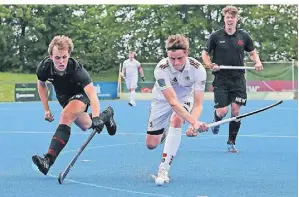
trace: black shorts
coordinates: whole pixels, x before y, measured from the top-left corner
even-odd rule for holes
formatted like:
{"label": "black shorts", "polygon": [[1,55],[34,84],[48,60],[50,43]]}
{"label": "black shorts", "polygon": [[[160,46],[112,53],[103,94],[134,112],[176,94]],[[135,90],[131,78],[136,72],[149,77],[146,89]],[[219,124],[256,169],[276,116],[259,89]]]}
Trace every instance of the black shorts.
{"label": "black shorts", "polygon": [[230,78],[222,76],[218,76],[216,75],[213,82],[213,88],[214,96],[215,108],[220,108],[225,107],[231,104],[232,103],[236,103],[240,105],[246,105],[247,98],[246,87],[246,80],[244,76],[244,75],[239,76]]}
{"label": "black shorts", "polygon": [[87,106],[85,111],[86,113],[90,105],[90,101],[86,94],[75,94],[77,95],[73,95],[72,97],[64,99],[58,99],[59,102],[62,107],[65,108],[70,101],[73,100],[79,100],[86,104]]}

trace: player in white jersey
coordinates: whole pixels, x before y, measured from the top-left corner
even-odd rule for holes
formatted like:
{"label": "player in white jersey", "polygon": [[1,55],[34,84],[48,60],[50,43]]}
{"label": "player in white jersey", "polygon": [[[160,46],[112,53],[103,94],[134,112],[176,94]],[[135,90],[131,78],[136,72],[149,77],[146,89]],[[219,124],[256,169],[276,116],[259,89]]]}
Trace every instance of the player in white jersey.
{"label": "player in white jersey", "polygon": [[168,57],[161,60],[156,67],[154,71],[154,75],[156,80],[152,93],[153,95],[147,129],[146,146],[150,149],[155,149],[166,137],[161,163],[156,177],[162,178],[165,182],[169,182],[168,172],[171,164],[178,150],[181,141],[182,127],[185,121],[189,122],[190,124],[186,132],[186,136],[195,136],[199,133],[195,130],[206,131],[208,130],[207,124],[198,120],[202,111],[204,93],[206,78],[206,72],[204,67],[196,60],[188,56],[189,43],[186,37],[180,34],[168,36],[166,44],[167,53]]}
{"label": "player in white jersey", "polygon": [[129,105],[132,106],[136,106],[135,97],[135,89],[137,88],[138,74],[138,70],[139,70],[142,80],[145,81],[144,73],[140,63],[133,57],[135,57],[135,53],[134,51],[130,51],[129,54],[129,59],[125,60],[123,64],[122,73],[123,78],[125,79],[126,85],[128,89],[130,92],[130,96]]}

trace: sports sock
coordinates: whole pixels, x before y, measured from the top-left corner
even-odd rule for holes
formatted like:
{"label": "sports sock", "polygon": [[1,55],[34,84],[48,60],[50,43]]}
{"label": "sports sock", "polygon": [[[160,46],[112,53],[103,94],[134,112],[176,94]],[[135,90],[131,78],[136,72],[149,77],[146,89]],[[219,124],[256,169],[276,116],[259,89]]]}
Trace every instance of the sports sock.
{"label": "sports sock", "polygon": [[235,144],[236,138],[238,134],[238,133],[241,123],[240,121],[238,122],[233,121],[229,123],[229,137],[228,141],[230,142],[234,142],[232,143]]}
{"label": "sports sock", "polygon": [[64,124],[60,124],[57,128],[55,134],[54,134],[49,147],[48,152],[46,155],[50,160],[50,161],[52,165],[55,161],[57,157],[63,148],[64,148],[68,141],[70,136],[71,129],[69,126]]}
{"label": "sports sock", "polygon": [[130,92],[130,102],[135,102],[135,94],[136,94],[135,90],[134,90]]}
{"label": "sports sock", "polygon": [[170,166],[178,150],[181,140],[182,128],[176,128],[170,127],[167,135],[163,152],[162,157],[162,161],[160,165],[160,166],[164,166],[166,170],[170,170]]}

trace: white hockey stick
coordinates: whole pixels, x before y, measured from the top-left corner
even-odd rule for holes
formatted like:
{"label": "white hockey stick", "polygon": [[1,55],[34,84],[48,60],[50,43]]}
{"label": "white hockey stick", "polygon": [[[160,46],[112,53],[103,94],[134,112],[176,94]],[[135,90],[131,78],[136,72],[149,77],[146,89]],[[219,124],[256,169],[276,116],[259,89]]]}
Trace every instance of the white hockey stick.
{"label": "white hockey stick", "polygon": [[[241,115],[234,117],[229,118],[219,121],[208,124],[206,125],[210,128],[221,125],[227,123],[234,121],[238,121],[241,120],[241,119],[254,114],[259,113],[263,111],[267,110],[281,104],[283,101],[281,100],[274,104],[268,106],[251,112]],[[198,131],[196,132],[200,132],[202,131]]]}
{"label": "white hockey stick", "polygon": [[239,66],[230,66],[220,65],[220,67],[219,65],[220,69],[227,69],[232,70],[236,69],[249,70],[253,70],[256,68],[254,67]]}
{"label": "white hockey stick", "polygon": [[120,72],[120,76],[125,80],[126,78],[122,72]]}

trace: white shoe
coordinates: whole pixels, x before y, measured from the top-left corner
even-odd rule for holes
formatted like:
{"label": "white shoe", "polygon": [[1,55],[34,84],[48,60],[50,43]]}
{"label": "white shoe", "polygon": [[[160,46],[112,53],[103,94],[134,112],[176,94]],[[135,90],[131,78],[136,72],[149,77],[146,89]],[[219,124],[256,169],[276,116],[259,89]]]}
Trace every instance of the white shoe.
{"label": "white shoe", "polygon": [[128,104],[133,107],[136,106],[136,102],[134,101],[130,101]]}
{"label": "white shoe", "polygon": [[159,167],[159,169],[157,175],[157,179],[158,177],[163,179],[165,183],[167,183],[171,180],[170,179],[168,175],[168,171],[163,167]]}

